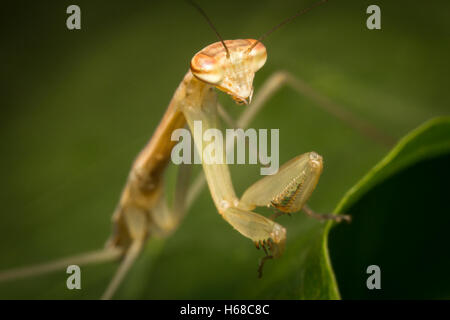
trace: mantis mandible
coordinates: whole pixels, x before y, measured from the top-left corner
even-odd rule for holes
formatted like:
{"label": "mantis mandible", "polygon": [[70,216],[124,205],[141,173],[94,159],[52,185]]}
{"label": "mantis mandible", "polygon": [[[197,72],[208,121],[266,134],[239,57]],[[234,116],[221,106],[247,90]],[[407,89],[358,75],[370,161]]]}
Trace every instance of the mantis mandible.
{"label": "mantis mandible", "polygon": [[[253,98],[253,80],[256,72],[266,64],[267,54],[266,48],[261,41],[264,36],[258,39],[221,40],[206,47],[193,56],[190,67],[174,94],[166,112],[149,142],[136,158],[113,216],[113,231],[105,249],[39,266],[17,269],[0,273],[0,281],[38,274],[64,268],[71,264],[84,264],[121,258],[122,262],[103,296],[104,300],[111,298],[148,239],[157,234],[168,236],[177,228],[204,181],[201,176],[191,187],[187,189],[188,169],[183,166],[180,170],[174,205],[167,206],[163,191],[164,170],[170,161],[171,151],[176,142],[171,140],[172,132],[187,125],[193,133],[194,121],[201,121],[204,129],[219,128],[219,116],[223,116],[227,123],[242,128],[246,127],[271,95],[286,83],[299,92],[310,96],[303,83],[286,72],[278,72],[271,76]],[[234,190],[229,170],[225,160],[220,164],[213,161],[203,161],[202,165],[207,184],[217,211],[227,223],[267,253],[261,261],[259,271],[267,259],[280,257],[285,249],[287,231],[283,226],[274,221],[277,215],[288,214],[304,210],[306,214],[318,219],[339,221],[351,219],[347,215],[318,214],[305,205],[317,184],[323,168],[323,158],[315,152],[308,152],[292,159],[283,165],[276,174],[264,177],[249,187],[240,198]],[[227,93],[237,104],[246,105],[245,111],[235,124],[218,103],[216,89]],[[334,107],[319,100],[318,104],[357,129],[370,126]],[[277,211],[275,217],[268,218],[253,211],[258,207],[274,207]],[[276,27],[277,28],[310,9],[328,0],[322,0],[306,10],[302,10]],[[194,141],[199,153],[203,154],[200,141],[194,135]],[[374,135],[374,131],[367,130],[366,135]]]}

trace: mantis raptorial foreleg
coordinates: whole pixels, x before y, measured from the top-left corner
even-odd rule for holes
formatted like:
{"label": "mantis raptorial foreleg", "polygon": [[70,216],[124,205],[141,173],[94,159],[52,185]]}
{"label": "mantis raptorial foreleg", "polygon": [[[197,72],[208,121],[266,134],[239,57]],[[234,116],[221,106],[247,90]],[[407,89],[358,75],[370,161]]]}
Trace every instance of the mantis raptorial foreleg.
{"label": "mantis raptorial foreleg", "polygon": [[217,105],[216,96],[214,91],[205,90],[201,107],[197,107],[185,106],[183,111],[192,132],[199,132],[195,130],[195,121],[202,124],[202,131],[200,136],[194,136],[194,141],[199,154],[203,156],[202,163],[207,182],[214,202],[218,211],[227,222],[243,235],[258,243],[271,239],[282,247],[284,245],[285,233],[284,228],[267,218],[250,211],[239,208],[239,200],[234,191],[228,167],[226,163],[226,146],[220,146],[221,150],[216,150],[220,155],[216,154],[212,155],[205,152],[202,141],[204,131],[218,128]]}
{"label": "mantis raptorial foreleg", "polygon": [[[188,104],[183,107],[183,112],[193,133],[198,135],[193,137],[199,154],[203,156],[202,163],[211,194],[218,211],[227,222],[243,235],[258,245],[269,244],[271,255],[277,257],[283,252],[286,236],[286,231],[283,227],[272,220],[251,211],[258,206],[272,206],[285,212],[293,212],[301,210],[314,189],[322,171],[322,158],[317,154],[313,152],[294,158],[282,167],[277,174],[265,177],[250,187],[239,201],[234,191],[228,167],[225,163],[226,151],[226,146],[221,145],[215,149],[214,154],[205,153],[206,149],[203,145],[203,137],[205,130],[218,129],[217,112],[217,103],[215,94],[206,87],[201,97],[201,106],[192,106]],[[195,127],[197,122],[202,124],[202,131],[198,133]]]}
{"label": "mantis raptorial foreleg", "polygon": [[[287,84],[301,95],[305,95],[316,103],[321,109],[343,121],[356,130],[379,143],[388,143],[391,139],[367,122],[353,114],[351,114],[343,108],[338,105],[331,102],[325,97],[320,95],[298,78],[284,71],[278,71],[270,76],[261,86],[254,98],[252,104],[248,105],[241,115],[237,120],[232,119],[231,117],[222,106],[218,103],[218,113],[227,125],[236,128],[246,128],[254,118],[263,108],[265,104],[283,85]],[[250,187],[241,199],[241,206],[254,200],[256,203],[251,208],[258,205],[258,201],[262,202],[259,206],[272,206],[277,208],[277,212],[272,217],[272,219],[286,213],[295,212],[301,209],[309,216],[321,221],[330,220],[334,220],[337,222],[345,221],[350,222],[352,217],[342,214],[338,215],[317,213],[307,206],[306,202],[312,191],[301,192],[302,201],[300,206],[295,206],[288,210],[286,208],[282,209],[267,202],[267,199],[272,199],[276,197],[277,192],[281,192],[282,190],[271,189],[266,187],[276,185],[280,186],[280,180],[287,180],[297,174],[298,167],[292,166],[289,170],[289,164],[296,160],[293,159],[282,167],[277,175],[271,176],[267,176]],[[256,146],[248,146],[251,148]],[[297,201],[301,200],[297,197]]]}
{"label": "mantis raptorial foreleg", "polygon": [[266,176],[255,183],[246,190],[240,200],[239,207],[243,209],[252,210],[257,207],[273,207],[283,212],[296,212],[301,210],[312,193],[316,186],[322,171],[322,159],[316,152],[311,152],[295,157],[283,165],[276,174]]}

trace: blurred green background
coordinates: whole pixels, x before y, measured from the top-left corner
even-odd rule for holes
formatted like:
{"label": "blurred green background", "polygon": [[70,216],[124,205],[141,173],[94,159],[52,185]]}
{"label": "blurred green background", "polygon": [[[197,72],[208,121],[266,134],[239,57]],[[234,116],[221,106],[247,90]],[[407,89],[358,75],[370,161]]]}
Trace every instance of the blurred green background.
{"label": "blurred green background", "polygon": [[[110,219],[133,159],[151,136],[179,82],[187,71],[193,54],[217,39],[203,18],[184,1],[13,1],[2,5],[0,22],[2,75],[0,163],[1,186],[0,241],[0,270],[31,264],[100,248],[111,231]],[[268,53],[268,62],[255,78],[255,91],[275,70],[287,70],[302,79],[323,96],[369,122],[395,140],[431,117],[449,113],[448,80],[449,68],[450,2],[333,0],[301,17],[264,40]],[[221,219],[205,189],[176,234],[163,243],[156,241],[148,247],[117,294],[117,298],[239,298],[288,297],[272,290],[283,271],[277,269],[277,260],[266,263],[266,278],[258,280],[255,272],[260,252]],[[389,151],[389,147],[367,138],[288,88],[283,88],[271,100],[252,124],[254,128],[280,128],[280,163],[302,153],[314,150],[325,158],[324,174],[309,204],[318,211],[330,213],[347,190]],[[225,39],[256,38],[290,15],[315,1],[230,1],[213,3],[198,0]],[[116,269],[117,262],[83,268],[82,290],[68,291],[65,286],[66,274],[62,272],[35,278],[0,284],[0,298],[98,298]],[[232,175],[238,194],[260,177],[258,166],[233,166]],[[299,214],[279,220],[289,231],[288,242],[316,223]],[[82,30],[70,31],[66,28],[66,7],[71,4],[80,5],[82,14]],[[366,29],[366,7],[378,3],[382,12],[382,31]],[[220,100],[235,117],[242,110],[221,93]],[[359,298],[351,291],[347,292],[341,287],[342,298]],[[331,251],[332,265],[340,265],[339,257]]]}

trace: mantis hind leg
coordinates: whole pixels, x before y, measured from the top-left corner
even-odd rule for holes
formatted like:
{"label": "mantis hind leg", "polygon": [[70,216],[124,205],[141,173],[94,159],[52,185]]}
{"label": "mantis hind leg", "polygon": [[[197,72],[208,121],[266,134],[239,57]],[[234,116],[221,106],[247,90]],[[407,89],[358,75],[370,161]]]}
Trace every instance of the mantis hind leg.
{"label": "mantis hind leg", "polygon": [[90,264],[100,263],[115,260],[121,257],[123,253],[121,249],[112,247],[85,253],[37,265],[15,268],[10,270],[0,271],[0,282],[9,281],[30,277],[37,276],[56,271],[65,269],[70,265],[75,265],[82,266]]}
{"label": "mantis hind leg", "polygon": [[266,102],[283,86],[287,85],[301,95],[312,101],[318,107],[346,124],[357,132],[380,145],[391,148],[395,143],[395,139],[387,135],[369,122],[344,108],[318,92],[311,87],[301,79],[285,71],[278,71],[270,76],[263,84],[261,88],[255,96],[252,103],[247,107],[240,117],[236,124],[240,128],[246,127],[261,110]]}
{"label": "mantis hind leg", "polygon": [[107,300],[111,299],[114,294],[117,290],[121,283],[139,255],[141,251],[143,245],[143,241],[135,240],[130,246],[127,250],[125,256],[113,278],[110,282],[108,286],[101,299],[103,300]]}

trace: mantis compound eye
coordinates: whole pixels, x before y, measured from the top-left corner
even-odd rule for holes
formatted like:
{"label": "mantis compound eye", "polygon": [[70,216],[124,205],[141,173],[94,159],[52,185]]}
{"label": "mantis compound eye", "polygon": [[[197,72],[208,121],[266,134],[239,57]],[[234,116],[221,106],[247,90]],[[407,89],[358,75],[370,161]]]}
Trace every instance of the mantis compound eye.
{"label": "mantis compound eye", "polygon": [[222,66],[216,59],[201,52],[195,55],[191,61],[190,69],[194,76],[200,80],[210,84],[215,85],[219,84],[222,80],[224,76],[224,71]]}
{"label": "mantis compound eye", "polygon": [[247,40],[250,44],[250,50],[248,53],[248,59],[254,73],[263,67],[267,59],[267,52],[265,47],[262,43],[257,41],[258,40],[251,39],[247,39]]}

